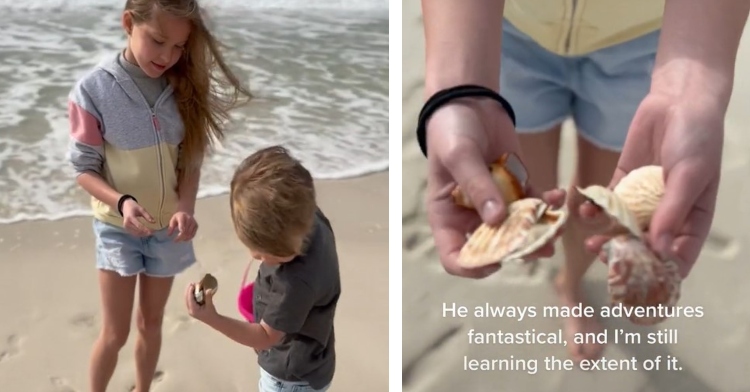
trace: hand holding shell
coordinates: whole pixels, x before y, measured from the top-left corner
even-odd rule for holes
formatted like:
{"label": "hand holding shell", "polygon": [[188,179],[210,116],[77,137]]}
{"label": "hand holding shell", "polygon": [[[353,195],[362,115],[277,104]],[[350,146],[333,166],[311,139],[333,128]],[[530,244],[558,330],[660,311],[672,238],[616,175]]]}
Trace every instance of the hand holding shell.
{"label": "hand holding shell", "polygon": [[[477,268],[493,264],[502,264],[511,261],[522,261],[552,240],[566,221],[568,214],[566,209],[555,210],[541,199],[528,197],[526,193],[527,171],[515,154],[504,154],[499,160],[490,165],[491,174],[500,191],[508,210],[508,218],[499,226],[491,226],[483,223],[473,232],[459,253],[458,264],[464,268]],[[470,200],[457,186],[452,193],[455,203],[466,208],[474,209]]]}
{"label": "hand holding shell", "polygon": [[671,308],[679,301],[681,280],[677,263],[672,260],[662,260],[648,246],[644,238],[655,210],[664,193],[663,171],[661,167],[652,165],[633,170],[619,182],[613,191],[597,185],[577,190],[585,197],[604,211],[612,220],[615,226],[614,234],[602,249],[609,268],[608,287],[611,303],[616,304],[620,303],[629,308],[642,307],[646,310],[645,315],[638,316],[634,313],[629,318],[633,323],[641,325],[653,325],[663,321],[666,317],[654,315],[657,307]]}
{"label": "hand holding shell", "polygon": [[210,274],[206,273],[200,282],[195,285],[193,294],[196,301],[199,305],[205,305],[205,291],[210,290],[216,291],[218,287],[218,282],[216,278]]}

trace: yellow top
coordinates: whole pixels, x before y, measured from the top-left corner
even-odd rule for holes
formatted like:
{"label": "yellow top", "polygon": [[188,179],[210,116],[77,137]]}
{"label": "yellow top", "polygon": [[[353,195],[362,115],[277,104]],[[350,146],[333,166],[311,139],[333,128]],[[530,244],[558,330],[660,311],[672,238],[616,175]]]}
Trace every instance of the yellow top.
{"label": "yellow top", "polygon": [[543,47],[557,54],[569,56],[581,55],[631,40],[661,28],[665,0],[506,0],[504,15],[516,28],[529,36]]}

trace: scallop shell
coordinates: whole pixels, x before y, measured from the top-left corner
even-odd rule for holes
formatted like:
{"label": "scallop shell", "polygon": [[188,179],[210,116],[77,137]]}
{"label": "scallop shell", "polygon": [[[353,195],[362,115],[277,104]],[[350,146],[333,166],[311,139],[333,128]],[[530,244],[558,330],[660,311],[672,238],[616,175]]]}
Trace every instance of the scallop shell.
{"label": "scallop shell", "polygon": [[680,296],[681,277],[677,264],[670,260],[662,261],[638,238],[628,235],[614,236],[605,246],[604,251],[609,264],[608,289],[612,303],[621,303],[626,308],[643,307],[639,312],[645,313],[639,316],[635,311],[628,317],[631,322],[640,325],[653,325],[664,321],[665,317],[658,314],[658,307],[670,308],[676,305]]}
{"label": "scallop shell", "polygon": [[205,295],[204,294],[206,290],[213,290],[215,291],[218,287],[218,282],[216,278],[210,274],[205,274],[201,281],[194,286],[194,295],[196,302],[200,305],[204,304]]}
{"label": "scallop shell", "polygon": [[511,261],[519,261],[538,250],[553,238],[566,221],[568,216],[567,209],[553,210],[540,199],[532,198],[526,198],[514,202],[509,205],[508,218],[499,226],[491,226],[484,224],[474,231],[460,252],[457,263],[464,268],[474,268]]}
{"label": "scallop shell", "polygon": [[642,236],[648,230],[652,216],[664,193],[663,169],[659,166],[650,165],[632,171],[622,178],[613,191],[597,185],[578,190],[586,197],[616,221],[626,233],[615,234],[605,245],[603,249],[609,268],[608,287],[611,303],[616,304],[620,303],[627,307],[643,307],[646,312],[640,317],[634,313],[628,318],[631,322],[641,325],[653,325],[664,321],[665,317],[659,317],[656,311],[659,306],[667,308],[673,307],[679,300],[682,279],[677,264],[671,260],[662,260],[648,247]]}
{"label": "scallop shell", "polygon": [[632,171],[619,182],[614,188],[614,192],[619,198],[628,208],[634,216],[640,228],[644,230],[648,229],[651,218],[660,200],[663,196],[665,187],[663,176],[663,170],[661,166],[650,165],[641,167]]}
{"label": "scallop shell", "polygon": [[605,187],[598,185],[592,185],[584,189],[577,187],[578,192],[590,201],[601,208],[609,216],[613,219],[618,226],[617,229],[623,229],[632,234],[638,237],[642,236],[643,232],[636,217],[632,212],[629,207],[617,194]]}
{"label": "scallop shell", "polygon": [[[500,190],[503,199],[507,205],[524,197],[528,176],[527,171],[517,155],[512,153],[505,153],[496,161],[490,165],[489,169],[491,173],[493,180]],[[469,197],[463,193],[460,187],[456,185],[451,194],[455,203],[460,206],[471,209],[475,209]]]}

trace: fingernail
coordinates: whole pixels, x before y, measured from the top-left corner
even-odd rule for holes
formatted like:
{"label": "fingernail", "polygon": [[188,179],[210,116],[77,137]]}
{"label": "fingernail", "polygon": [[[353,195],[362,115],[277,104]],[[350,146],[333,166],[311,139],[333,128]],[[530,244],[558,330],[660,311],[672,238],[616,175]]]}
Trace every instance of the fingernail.
{"label": "fingernail", "polygon": [[671,258],[672,254],[671,250],[673,241],[672,235],[668,234],[662,234],[657,240],[656,249],[662,258]]}
{"label": "fingernail", "polygon": [[494,222],[495,220],[500,218],[501,210],[499,205],[496,201],[492,200],[487,200],[484,204],[481,210],[481,214],[483,221],[488,222]]}

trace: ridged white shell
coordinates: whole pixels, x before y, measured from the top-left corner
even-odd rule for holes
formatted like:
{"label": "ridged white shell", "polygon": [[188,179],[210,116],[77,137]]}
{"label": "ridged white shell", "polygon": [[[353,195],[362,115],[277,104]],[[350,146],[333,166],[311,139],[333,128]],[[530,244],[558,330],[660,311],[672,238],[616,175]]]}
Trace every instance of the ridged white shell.
{"label": "ridged white shell", "polygon": [[508,217],[500,226],[494,227],[483,224],[471,235],[459,254],[458,263],[462,268],[476,268],[488,265],[513,261],[518,261],[538,250],[552,239],[567,220],[568,214],[567,209],[553,210],[540,199],[532,198],[525,198],[509,204]]}
{"label": "ridged white shell", "polygon": [[663,170],[661,166],[650,165],[639,168],[632,171],[620,181],[614,189],[614,192],[619,198],[626,205],[637,221],[640,228],[646,230],[650,225],[650,221],[657,206],[664,194],[665,186],[663,178]]}
{"label": "ridged white shell", "polygon": [[627,204],[612,191],[600,185],[592,185],[584,189],[577,188],[578,192],[599,207],[619,225],[630,233],[638,237],[642,236],[642,230],[635,215],[629,209]]}

